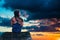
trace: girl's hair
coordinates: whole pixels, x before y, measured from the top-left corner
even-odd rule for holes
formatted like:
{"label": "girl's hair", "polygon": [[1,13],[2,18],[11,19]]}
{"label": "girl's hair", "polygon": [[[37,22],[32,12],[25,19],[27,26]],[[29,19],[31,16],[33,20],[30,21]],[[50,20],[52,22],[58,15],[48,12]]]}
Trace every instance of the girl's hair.
{"label": "girl's hair", "polygon": [[19,17],[19,10],[15,10],[14,13],[14,17]]}

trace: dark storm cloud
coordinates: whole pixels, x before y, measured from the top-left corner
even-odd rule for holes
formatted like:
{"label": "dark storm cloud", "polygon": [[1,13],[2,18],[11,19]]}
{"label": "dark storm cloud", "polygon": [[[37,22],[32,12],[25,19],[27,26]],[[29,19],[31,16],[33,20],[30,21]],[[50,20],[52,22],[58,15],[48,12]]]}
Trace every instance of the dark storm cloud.
{"label": "dark storm cloud", "polygon": [[[60,14],[59,10],[60,12],[60,1],[58,0],[5,0],[6,3],[4,5],[5,8],[11,7],[12,9],[16,9],[16,8],[20,9],[29,10],[31,13],[32,11],[33,17],[32,16],[33,20],[35,17],[35,19],[40,18],[48,18],[55,17],[59,17],[59,12]],[[36,18],[36,16],[37,16],[37,17]]]}

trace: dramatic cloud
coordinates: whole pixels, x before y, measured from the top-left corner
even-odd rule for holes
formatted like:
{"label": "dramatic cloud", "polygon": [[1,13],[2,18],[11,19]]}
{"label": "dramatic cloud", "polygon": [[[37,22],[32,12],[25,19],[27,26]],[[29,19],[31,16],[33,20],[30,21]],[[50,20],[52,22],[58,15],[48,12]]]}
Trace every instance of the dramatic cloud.
{"label": "dramatic cloud", "polygon": [[[5,4],[2,6],[8,9],[9,7],[13,9],[22,9],[30,11],[33,15],[31,19],[46,18],[59,17],[60,9],[60,1],[58,0],[5,0]],[[37,17],[36,18],[36,16],[37,16]]]}

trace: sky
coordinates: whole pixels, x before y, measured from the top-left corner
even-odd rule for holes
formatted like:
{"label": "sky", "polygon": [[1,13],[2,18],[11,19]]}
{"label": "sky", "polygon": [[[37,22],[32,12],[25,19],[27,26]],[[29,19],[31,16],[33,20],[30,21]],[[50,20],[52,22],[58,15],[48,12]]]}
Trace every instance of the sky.
{"label": "sky", "polygon": [[3,17],[8,18],[6,17],[10,18],[13,14],[13,13],[10,8],[8,9],[7,9],[3,7],[1,7],[5,4],[4,0],[1,0],[0,3],[0,16]]}
{"label": "sky", "polygon": [[[8,7],[8,9],[5,8],[5,7],[2,6],[6,3],[5,0],[0,0],[0,17],[7,18],[11,19],[15,15],[13,14],[14,10],[12,10],[12,8]],[[20,12],[21,15],[21,12],[24,13],[25,11],[24,10],[21,10],[21,12]],[[21,16],[22,18],[26,20],[26,18]],[[24,15],[22,14],[22,15]],[[22,11],[23,11],[23,12]],[[26,13],[25,14],[26,14]],[[27,16],[27,15],[26,15]]]}
{"label": "sky", "polygon": [[27,12],[28,16],[30,16],[26,19],[30,20],[34,20],[37,19],[35,20],[39,19],[43,18],[41,19],[46,18],[52,18],[57,17],[55,18],[60,18],[60,1],[58,0],[0,0],[0,17],[6,18],[10,18],[14,16],[13,13],[15,9],[20,9],[21,15],[22,15],[26,15],[23,17],[21,18],[25,18],[27,15],[24,14],[26,14]]}
{"label": "sky", "polygon": [[[0,15],[1,15],[5,17],[6,16],[6,18],[9,14],[9,17],[12,17],[13,15],[14,8],[15,9],[25,10],[26,12],[26,10],[30,12],[28,14],[30,15],[28,19],[34,19],[47,18],[51,18],[56,17],[60,18],[59,14],[60,16],[60,1],[58,0],[0,0]],[[5,15],[5,16],[4,16],[4,15]]]}

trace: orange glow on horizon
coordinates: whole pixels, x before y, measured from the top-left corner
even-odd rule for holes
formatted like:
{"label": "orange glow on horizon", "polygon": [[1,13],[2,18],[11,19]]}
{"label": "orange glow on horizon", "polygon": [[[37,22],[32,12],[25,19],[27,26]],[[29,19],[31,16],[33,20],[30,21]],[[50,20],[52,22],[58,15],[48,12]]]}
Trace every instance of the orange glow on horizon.
{"label": "orange glow on horizon", "polygon": [[32,39],[33,40],[60,40],[60,33],[56,32],[30,32]]}

